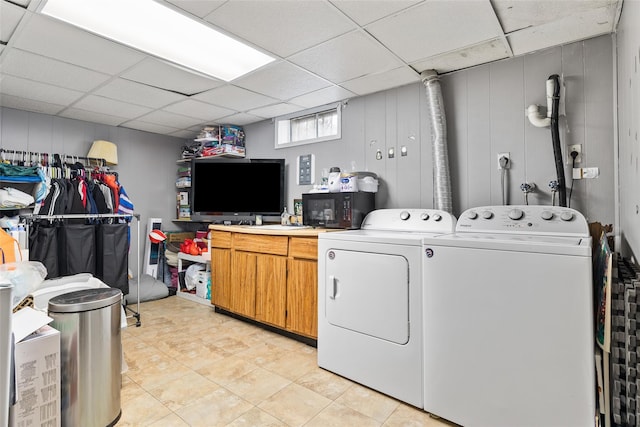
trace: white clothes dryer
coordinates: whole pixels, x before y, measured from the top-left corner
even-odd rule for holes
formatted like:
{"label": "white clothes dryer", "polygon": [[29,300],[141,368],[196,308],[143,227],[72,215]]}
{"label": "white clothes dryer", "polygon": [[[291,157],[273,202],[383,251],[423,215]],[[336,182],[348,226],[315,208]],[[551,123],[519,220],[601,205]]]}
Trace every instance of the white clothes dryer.
{"label": "white clothes dryer", "polygon": [[424,238],[424,330],[425,360],[424,373],[425,393],[424,410],[467,427],[575,427],[594,426],[596,417],[591,242],[587,221],[578,211],[563,206],[490,206],[467,210],[459,217],[455,234]]}
{"label": "white clothes dryer", "polygon": [[422,238],[454,232],[456,219],[447,212],[429,209],[381,209],[368,213],[359,230],[323,233],[318,236],[318,334],[317,344],[318,366],[420,408],[423,404],[422,363]]}

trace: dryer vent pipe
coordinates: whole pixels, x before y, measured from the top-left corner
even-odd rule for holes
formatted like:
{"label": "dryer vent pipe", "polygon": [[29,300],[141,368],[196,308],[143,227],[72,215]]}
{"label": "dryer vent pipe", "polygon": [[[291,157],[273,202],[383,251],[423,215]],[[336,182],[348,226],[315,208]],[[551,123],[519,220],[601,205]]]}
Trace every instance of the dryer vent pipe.
{"label": "dryer vent pipe", "polygon": [[442,93],[438,76],[436,70],[426,70],[421,73],[421,79],[426,88],[427,101],[429,109],[430,119],[432,131],[432,151],[434,175],[434,208],[452,213],[452,202],[450,178],[446,134],[446,121]]}

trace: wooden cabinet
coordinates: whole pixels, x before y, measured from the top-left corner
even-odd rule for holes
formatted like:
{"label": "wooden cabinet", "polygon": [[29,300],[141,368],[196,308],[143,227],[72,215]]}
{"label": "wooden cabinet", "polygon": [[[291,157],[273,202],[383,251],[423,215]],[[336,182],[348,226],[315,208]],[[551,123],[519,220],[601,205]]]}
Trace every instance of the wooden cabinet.
{"label": "wooden cabinet", "polygon": [[315,339],[317,335],[317,234],[323,230],[304,229],[270,232],[256,227],[211,225],[212,304],[235,314],[291,332]]}

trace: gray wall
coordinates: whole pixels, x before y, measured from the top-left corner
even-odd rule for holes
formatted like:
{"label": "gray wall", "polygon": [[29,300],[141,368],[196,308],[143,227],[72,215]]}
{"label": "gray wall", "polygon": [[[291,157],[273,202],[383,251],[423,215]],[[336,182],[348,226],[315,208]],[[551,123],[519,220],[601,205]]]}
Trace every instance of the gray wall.
{"label": "gray wall", "polygon": [[[501,204],[501,184],[497,160],[497,153],[509,151],[512,161],[508,174],[508,204],[524,204],[524,198],[519,188],[522,182],[536,183],[537,191],[529,196],[529,204],[551,204],[551,192],[547,184],[556,177],[550,129],[533,127],[525,116],[526,107],[532,103],[546,106],[545,82],[551,74],[559,74],[564,78],[566,116],[560,119],[561,145],[582,144],[583,166],[598,167],[601,175],[596,179],[575,181],[570,205],[585,214],[589,221],[612,223],[614,219],[614,119],[612,39],[609,35],[597,38],[461,71],[440,77],[447,118],[449,155],[455,215],[470,207]],[[298,154],[315,153],[317,180],[323,167],[338,166],[349,171],[352,160],[356,162],[357,169],[377,172],[383,184],[377,199],[377,207],[433,207],[431,136],[424,85],[418,83],[350,100],[343,112],[343,134],[341,140],[274,150],[274,123],[267,121],[245,127],[248,157],[285,157],[288,167],[288,204],[311,187],[296,185],[294,168]],[[396,148],[396,157],[376,160],[375,151],[380,148],[385,154],[390,147]],[[567,185],[571,185],[570,164],[564,163]],[[407,146],[408,156],[399,156],[400,146]]]}
{"label": "gray wall", "polygon": [[640,112],[640,80],[639,76],[640,60],[640,29],[637,24],[640,20],[640,2],[634,1],[625,1],[617,35],[618,116],[619,150],[618,162],[619,172],[619,192],[620,202],[619,206],[621,241],[621,252],[626,256],[633,256],[637,259],[640,252],[640,174],[638,167],[640,152],[639,140]]}
{"label": "gray wall", "polygon": [[[6,149],[64,154],[69,155],[86,156],[93,141],[97,139],[105,139],[116,143],[118,147],[118,165],[111,168],[118,173],[119,180],[134,204],[135,211],[141,215],[140,224],[140,246],[144,248],[148,218],[163,218],[163,229],[170,230],[178,228],[170,221],[176,217],[176,196],[175,192],[176,160],[179,157],[184,140],[145,132],[6,108],[0,108],[0,147]],[[137,241],[135,237],[136,225],[134,220],[132,229],[133,234],[129,265],[133,272],[137,273],[136,261]],[[142,250],[140,256],[141,260],[143,256]]]}

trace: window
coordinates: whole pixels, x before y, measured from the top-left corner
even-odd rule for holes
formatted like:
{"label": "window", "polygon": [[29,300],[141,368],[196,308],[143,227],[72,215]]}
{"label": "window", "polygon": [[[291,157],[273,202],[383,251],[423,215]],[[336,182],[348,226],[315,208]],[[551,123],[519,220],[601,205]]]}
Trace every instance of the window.
{"label": "window", "polygon": [[276,119],[275,134],[275,148],[281,148],[337,139],[341,138],[341,104],[329,109],[325,107],[313,112],[307,112],[302,115],[297,116],[293,115],[284,116]]}

